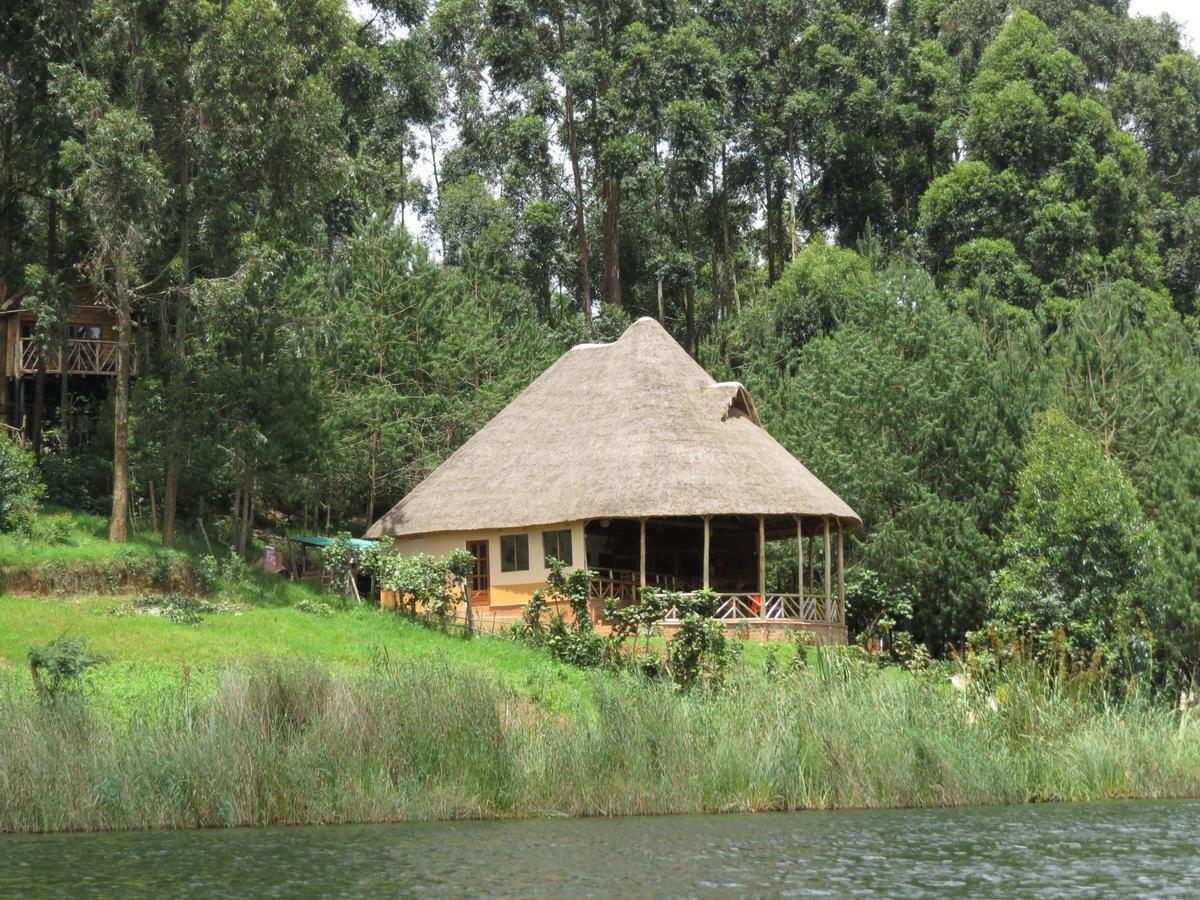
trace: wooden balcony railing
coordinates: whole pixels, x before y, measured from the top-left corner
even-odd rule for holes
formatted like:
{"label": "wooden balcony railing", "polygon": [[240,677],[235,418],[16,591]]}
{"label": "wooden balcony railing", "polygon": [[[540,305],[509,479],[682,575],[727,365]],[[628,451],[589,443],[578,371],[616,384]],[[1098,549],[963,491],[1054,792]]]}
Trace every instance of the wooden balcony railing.
{"label": "wooden balcony railing", "polygon": [[[118,367],[118,342],[98,339],[71,339],[66,343],[65,354],[68,375],[116,375]],[[41,355],[37,343],[30,338],[20,338],[15,345],[15,373],[18,377],[37,373]],[[50,374],[61,374],[64,351],[63,346],[55,345],[47,351],[45,373]],[[136,353],[131,360],[131,372],[136,374],[137,364]]]}
{"label": "wooden balcony railing", "polygon": [[[815,623],[840,625],[845,623],[844,608],[836,595],[828,597],[824,595],[787,593],[767,593],[765,606],[758,593],[718,593],[718,603],[712,617],[719,620],[734,622],[768,622]],[[679,610],[672,606],[663,618],[664,623],[671,624],[679,621]]]}
{"label": "wooden balcony railing", "polygon": [[[596,569],[592,580],[590,598],[594,600],[612,600],[633,603],[636,599],[641,574],[631,570],[608,568]],[[647,586],[670,591],[687,590],[690,586],[676,575],[647,572]]]}
{"label": "wooden balcony railing", "polygon": [[[767,593],[765,606],[758,592],[717,593],[718,601],[712,618],[730,622],[762,622],[815,623],[840,625],[845,623],[844,607],[835,593],[828,597],[821,593]],[[639,574],[631,571],[616,569],[602,569],[597,571],[592,580],[590,600],[619,605],[636,602],[637,597]],[[647,573],[647,582],[652,586],[678,592],[680,580],[674,576],[654,575]],[[662,620],[664,624],[676,624],[680,618],[678,609],[671,606]]]}

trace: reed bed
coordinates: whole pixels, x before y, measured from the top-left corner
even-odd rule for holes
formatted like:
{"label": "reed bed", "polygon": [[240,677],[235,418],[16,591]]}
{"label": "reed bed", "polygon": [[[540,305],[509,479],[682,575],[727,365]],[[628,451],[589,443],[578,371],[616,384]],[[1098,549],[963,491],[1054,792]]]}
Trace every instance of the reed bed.
{"label": "reed bed", "polygon": [[101,699],[84,691],[44,702],[11,673],[0,681],[0,830],[25,832],[293,824],[554,815],[611,815],[817,808],[933,806],[1111,798],[1200,797],[1200,726],[1194,714],[1136,699],[1113,704],[1094,691],[1067,689],[1034,673],[1017,676],[978,698],[950,687],[945,677],[820,667],[776,678],[748,677],[719,695],[687,694],[625,676],[596,675],[591,706],[566,715],[521,700],[482,673],[428,660],[342,673],[315,665],[268,663],[223,668],[200,689],[182,678],[124,717],[113,716]]}

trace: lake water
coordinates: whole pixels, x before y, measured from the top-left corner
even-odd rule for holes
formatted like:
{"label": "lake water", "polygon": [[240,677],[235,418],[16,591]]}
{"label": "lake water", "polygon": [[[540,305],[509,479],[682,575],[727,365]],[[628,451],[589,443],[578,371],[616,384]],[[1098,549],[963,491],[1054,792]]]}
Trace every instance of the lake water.
{"label": "lake water", "polygon": [[0,897],[63,896],[161,897],[302,896],[637,896],[805,895],[1017,897],[1050,896],[1200,896],[1200,802],[1136,803],[979,808],[962,810],[854,812],[451,823],[38,836],[0,836]]}

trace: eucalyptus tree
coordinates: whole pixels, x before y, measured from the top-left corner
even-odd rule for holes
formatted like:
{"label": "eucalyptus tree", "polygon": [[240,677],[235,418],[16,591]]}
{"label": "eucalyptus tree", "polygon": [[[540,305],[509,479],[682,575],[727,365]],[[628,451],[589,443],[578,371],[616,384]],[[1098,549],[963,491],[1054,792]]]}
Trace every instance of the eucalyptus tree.
{"label": "eucalyptus tree", "polygon": [[66,62],[82,36],[77,33],[84,8],[82,3],[31,2],[7,5],[0,12],[0,298],[5,299],[22,288],[25,267],[33,263],[54,270],[60,262],[59,219],[61,213],[57,189],[62,188],[62,175],[58,170],[58,149],[62,138],[60,112],[49,97],[50,65]]}
{"label": "eucalyptus tree", "polygon": [[160,230],[159,217],[169,190],[160,159],[154,150],[154,130],[147,116],[147,80],[153,72],[144,54],[145,42],[139,11],[116,2],[92,7],[88,16],[93,38],[87,53],[70,64],[51,65],[51,88],[72,128],[71,136],[61,144],[61,165],[73,177],[69,189],[84,213],[91,245],[88,263],[94,285],[115,313],[118,336],[117,369],[115,378],[112,501],[109,536],[114,543],[127,540],[129,491],[129,395],[133,356],[133,310],[141,292],[138,284],[142,264]]}
{"label": "eucalyptus tree", "polygon": [[[384,126],[372,114],[389,70],[379,59],[378,34],[355,27],[341,2],[281,5],[265,0],[240,0],[222,7],[200,2],[171,3],[158,21],[155,44],[161,87],[154,113],[155,134],[175,186],[161,258],[172,287],[159,295],[172,301],[155,310],[168,405],[175,412],[168,426],[163,511],[163,541],[173,544],[180,480],[204,432],[188,425],[201,421],[187,412],[197,381],[189,355],[193,292],[212,279],[236,279],[267,243],[274,254],[324,243],[365,210],[404,195],[403,175],[370,164],[387,147]],[[352,135],[365,147],[351,159]]]}

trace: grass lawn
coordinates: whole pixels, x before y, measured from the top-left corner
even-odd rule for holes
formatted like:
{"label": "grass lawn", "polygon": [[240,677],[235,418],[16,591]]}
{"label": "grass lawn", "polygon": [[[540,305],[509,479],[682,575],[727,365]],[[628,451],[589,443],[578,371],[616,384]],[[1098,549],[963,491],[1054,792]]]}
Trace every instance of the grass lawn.
{"label": "grass lawn", "polygon": [[[108,522],[105,518],[59,507],[46,507],[39,516],[39,529],[55,526],[62,529],[65,540],[58,542],[23,539],[12,533],[0,533],[0,566],[118,559],[132,554],[147,555],[162,551],[161,541],[156,533],[132,533],[128,544],[116,545],[108,543]],[[181,554],[186,555],[187,547],[181,542]]]}
{"label": "grass lawn", "polygon": [[198,674],[229,663],[260,661],[264,659],[301,659],[339,668],[367,667],[374,662],[440,658],[451,668],[468,666],[486,672],[524,696],[557,706],[576,702],[588,693],[589,676],[576,669],[554,662],[545,653],[501,638],[481,637],[471,641],[450,637],[384,611],[366,607],[336,612],[327,619],[283,605],[251,606],[235,614],[208,614],[200,626],[183,625],[152,615],[112,615],[122,604],[120,597],[100,596],[50,599],[0,596],[0,667],[22,672],[29,648],[65,635],[85,638],[91,651],[111,656],[111,663],[97,672],[97,683],[101,688],[120,678],[155,680],[155,675],[177,677],[185,665]]}

